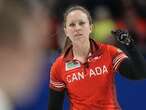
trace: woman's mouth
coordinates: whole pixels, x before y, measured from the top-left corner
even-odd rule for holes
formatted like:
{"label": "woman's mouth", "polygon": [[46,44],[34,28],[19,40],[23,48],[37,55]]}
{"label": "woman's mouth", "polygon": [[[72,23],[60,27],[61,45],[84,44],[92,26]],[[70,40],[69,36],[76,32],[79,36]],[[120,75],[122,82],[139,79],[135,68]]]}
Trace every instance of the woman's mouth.
{"label": "woman's mouth", "polygon": [[75,34],[75,36],[78,36],[76,37],[81,36],[82,36],[82,34]]}

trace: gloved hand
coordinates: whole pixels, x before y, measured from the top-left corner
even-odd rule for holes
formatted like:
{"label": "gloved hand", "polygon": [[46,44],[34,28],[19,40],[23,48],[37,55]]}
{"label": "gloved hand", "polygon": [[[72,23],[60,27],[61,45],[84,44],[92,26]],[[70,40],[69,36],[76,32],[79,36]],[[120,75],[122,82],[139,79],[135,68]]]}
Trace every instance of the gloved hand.
{"label": "gloved hand", "polygon": [[132,38],[127,30],[123,30],[119,29],[118,30],[112,31],[111,32],[113,36],[118,43],[123,44],[127,46],[131,45],[133,43],[133,39]]}

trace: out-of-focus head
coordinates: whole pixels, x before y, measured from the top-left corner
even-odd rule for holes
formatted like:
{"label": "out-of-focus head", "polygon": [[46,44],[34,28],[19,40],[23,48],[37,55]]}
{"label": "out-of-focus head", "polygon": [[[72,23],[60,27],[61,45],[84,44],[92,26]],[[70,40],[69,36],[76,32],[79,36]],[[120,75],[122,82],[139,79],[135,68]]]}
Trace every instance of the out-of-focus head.
{"label": "out-of-focus head", "polygon": [[14,1],[6,0],[1,0],[0,7],[0,47],[7,47],[14,48],[12,47],[18,48],[24,46],[24,45],[30,48],[31,47],[33,46],[37,48],[37,46],[40,46],[40,44],[44,38],[45,35],[46,37],[47,28],[46,28],[48,24],[47,23],[47,16],[44,10],[45,10],[44,7],[37,2],[39,0],[31,0],[33,1],[27,0],[12,0]]}
{"label": "out-of-focus head", "polygon": [[80,43],[82,39],[83,41],[90,38],[89,37],[89,36],[92,30],[92,20],[90,15],[88,11],[84,8],[80,6],[74,6],[70,8],[65,12],[64,17],[64,28],[66,36],[69,37],[69,38],[73,43],[79,41]]}
{"label": "out-of-focus head", "polygon": [[46,43],[48,31],[48,13],[46,9],[43,5],[44,4],[39,3],[38,0],[1,0],[0,5],[0,62],[0,88],[4,89],[12,98],[16,98],[20,97],[26,93],[30,90],[30,91],[35,88],[39,79],[39,72],[41,68],[41,60],[45,53],[45,49],[44,44]]}

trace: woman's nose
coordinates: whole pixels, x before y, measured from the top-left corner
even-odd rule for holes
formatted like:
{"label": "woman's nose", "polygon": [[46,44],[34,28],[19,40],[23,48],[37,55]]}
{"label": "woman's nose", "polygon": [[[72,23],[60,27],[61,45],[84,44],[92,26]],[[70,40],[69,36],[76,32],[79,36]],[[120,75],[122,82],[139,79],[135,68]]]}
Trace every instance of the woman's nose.
{"label": "woman's nose", "polygon": [[77,31],[78,30],[81,29],[81,26],[78,24],[77,23],[75,27]]}

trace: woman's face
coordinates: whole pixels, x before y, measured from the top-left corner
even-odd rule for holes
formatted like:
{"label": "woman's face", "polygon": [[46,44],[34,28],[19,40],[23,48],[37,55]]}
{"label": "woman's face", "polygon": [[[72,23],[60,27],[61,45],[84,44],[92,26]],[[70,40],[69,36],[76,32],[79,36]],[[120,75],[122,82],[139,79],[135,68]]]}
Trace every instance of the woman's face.
{"label": "woman's face", "polygon": [[80,41],[78,42],[82,41],[81,42],[89,39],[89,34],[91,33],[92,27],[89,22],[89,20],[87,16],[87,14],[80,10],[75,10],[71,12],[66,16],[66,24],[64,29],[65,31],[66,36],[69,37],[72,42],[72,43]]}

